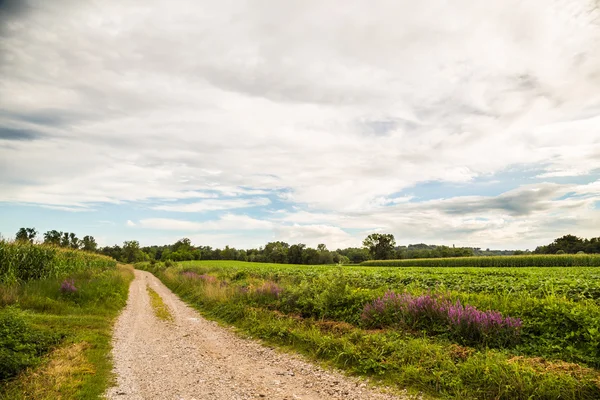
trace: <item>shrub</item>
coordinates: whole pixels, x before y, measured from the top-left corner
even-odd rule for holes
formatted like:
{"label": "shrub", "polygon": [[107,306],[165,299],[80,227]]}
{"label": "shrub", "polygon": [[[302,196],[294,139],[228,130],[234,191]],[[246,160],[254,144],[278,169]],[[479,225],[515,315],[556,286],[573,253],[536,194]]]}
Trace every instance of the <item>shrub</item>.
{"label": "shrub", "polygon": [[0,381],[17,375],[21,370],[38,364],[40,360],[40,356],[47,352],[50,347],[58,343],[63,336],[59,334],[40,330],[34,328],[27,323],[17,309],[12,307],[8,307],[0,312]]}

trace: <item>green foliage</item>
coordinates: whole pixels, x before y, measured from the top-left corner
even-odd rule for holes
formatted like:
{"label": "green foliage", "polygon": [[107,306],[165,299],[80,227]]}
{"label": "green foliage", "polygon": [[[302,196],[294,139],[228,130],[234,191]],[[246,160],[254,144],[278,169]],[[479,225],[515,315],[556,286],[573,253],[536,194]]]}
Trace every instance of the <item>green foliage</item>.
{"label": "green foliage", "polygon": [[[358,374],[368,374],[393,384],[448,398],[465,399],[599,399],[598,370],[565,361],[584,363],[596,367],[600,366],[598,323],[600,319],[600,268],[490,268],[486,269],[462,268],[400,268],[300,266],[248,263],[229,261],[185,262],[170,268],[142,264],[144,268],[154,271],[168,286],[209,315],[235,325],[252,335],[271,342],[289,346]],[[411,330],[404,327],[373,331],[364,330],[359,320],[364,305],[382,295],[389,289],[415,296],[440,293],[450,300],[472,305],[481,311],[494,310],[523,320],[520,345],[493,351],[482,346],[466,347],[453,343],[453,338],[429,330],[428,325],[416,324]]]}
{"label": "green foliage", "polygon": [[15,307],[7,307],[0,310],[0,381],[17,375],[21,370],[39,364],[41,356],[62,339],[62,335],[58,333],[34,327],[23,318],[22,313]]}
{"label": "green foliage", "polygon": [[569,254],[557,255],[530,255],[508,256],[472,257],[421,259],[385,260],[373,260],[360,263],[364,266],[410,267],[583,267],[592,266],[596,267],[600,266],[600,255],[586,254],[569,255]]}
{"label": "green foliage", "polygon": [[393,234],[385,234],[373,233],[363,240],[363,246],[368,250],[372,258],[376,260],[385,260],[391,258],[393,253],[394,248],[396,243]]}
{"label": "green foliage", "polygon": [[33,228],[20,228],[16,234],[15,239],[15,241],[20,242],[26,242],[33,243],[36,236],[38,232]]}
{"label": "green foliage", "polygon": [[579,238],[573,235],[566,235],[556,239],[549,245],[537,247],[534,252],[538,254],[579,254],[580,252],[587,253],[600,253],[600,237],[588,239]]}
{"label": "green foliage", "polygon": [[[30,245],[24,254],[30,255],[30,251],[51,249],[50,265],[61,265],[61,273],[40,278],[0,284],[0,382],[0,398],[14,399],[29,398],[99,398],[109,383],[111,367],[110,360],[107,356],[110,349],[110,333],[113,319],[126,302],[129,283],[133,277],[132,270],[121,267],[115,269],[114,260],[84,252]],[[86,365],[77,376],[69,375],[67,381],[63,378],[55,380],[38,371],[38,367],[43,369],[47,358],[61,357],[72,346],[78,349],[78,358]],[[67,281],[75,287],[76,291],[61,291],[61,284]],[[70,359],[56,360],[65,368],[74,361]],[[56,352],[48,353],[52,348],[57,348]],[[29,258],[25,257],[20,260],[28,262]]]}
{"label": "green foliage", "polygon": [[37,245],[26,242],[10,242],[0,241],[0,283],[14,282],[65,276],[72,273],[90,268],[96,268],[107,269],[116,267],[116,261],[100,255],[74,250],[62,249],[51,246]]}

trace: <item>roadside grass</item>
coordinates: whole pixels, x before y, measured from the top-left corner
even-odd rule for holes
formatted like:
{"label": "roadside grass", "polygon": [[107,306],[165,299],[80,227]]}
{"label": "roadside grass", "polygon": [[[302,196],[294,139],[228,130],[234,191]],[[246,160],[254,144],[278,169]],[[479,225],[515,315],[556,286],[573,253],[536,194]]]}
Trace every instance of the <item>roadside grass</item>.
{"label": "roadside grass", "polygon": [[[101,397],[113,380],[110,353],[113,321],[126,302],[129,284],[133,278],[133,270],[131,266],[120,265],[116,268],[102,269],[91,268],[70,274],[66,277],[36,280],[0,286],[0,322],[5,320],[12,333],[10,341],[0,342],[0,369],[2,376],[0,383],[0,399],[96,399]],[[46,340],[48,344],[41,349],[31,345],[31,338]],[[71,291],[64,289],[67,278],[76,290]]]}
{"label": "roadside grass", "polygon": [[[530,356],[519,347],[490,349],[486,346],[464,346],[443,335],[432,335],[425,330],[406,330],[394,328],[368,329],[357,319],[364,304],[383,292],[384,288],[361,289],[359,275],[323,274],[313,275],[311,269],[293,270],[286,266],[256,270],[252,264],[246,269],[243,264],[194,267],[184,264],[169,268],[159,265],[151,270],[172,290],[211,319],[237,327],[240,331],[269,343],[303,353],[311,358],[342,369],[352,374],[366,376],[398,388],[407,388],[413,393],[423,393],[427,396],[455,399],[566,399],[590,400],[600,398],[600,372],[595,368],[565,360],[575,349],[559,348],[558,358]],[[551,329],[569,306],[571,310],[568,314],[573,322],[580,315],[595,319],[596,306],[589,299],[572,305],[567,299],[550,296],[539,300],[544,306],[540,312],[529,316],[526,322],[540,324],[542,337],[552,341],[559,332]],[[464,292],[465,299],[481,303],[482,310],[486,310],[481,294]],[[529,349],[534,353],[546,351],[544,347]],[[413,287],[406,288],[415,294],[421,293]],[[499,306],[493,301],[489,306]],[[150,269],[146,264],[139,267]],[[507,303],[514,304],[512,298]]]}
{"label": "roadside grass", "polygon": [[155,316],[163,321],[172,322],[174,319],[168,308],[158,293],[148,286],[147,287],[147,291],[150,297],[151,306],[152,306]]}

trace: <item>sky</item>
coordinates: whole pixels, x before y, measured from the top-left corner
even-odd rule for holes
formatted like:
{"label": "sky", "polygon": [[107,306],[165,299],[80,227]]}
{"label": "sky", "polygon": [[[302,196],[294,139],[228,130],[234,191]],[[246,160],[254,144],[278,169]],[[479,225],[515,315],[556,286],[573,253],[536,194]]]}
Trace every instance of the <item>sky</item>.
{"label": "sky", "polygon": [[597,0],[507,0],[496,2],[473,0],[355,0],[223,1],[185,0],[174,2],[150,0],[0,0],[0,234],[10,239],[20,227],[34,227],[41,233],[53,229],[94,236],[101,246],[137,239],[142,245],[167,244],[187,236],[195,245],[257,247],[275,239],[314,246],[321,242],[331,249],[358,246],[369,233],[393,233],[398,244],[425,243],[500,249],[533,249],[567,233],[587,238],[600,236],[600,14]]}

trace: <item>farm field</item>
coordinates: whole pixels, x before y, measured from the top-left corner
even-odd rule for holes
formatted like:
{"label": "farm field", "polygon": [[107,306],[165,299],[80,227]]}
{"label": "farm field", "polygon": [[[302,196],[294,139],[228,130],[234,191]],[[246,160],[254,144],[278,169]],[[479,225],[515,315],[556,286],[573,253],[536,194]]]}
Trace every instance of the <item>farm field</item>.
{"label": "farm field", "polygon": [[100,397],[110,382],[112,365],[109,357],[112,322],[126,302],[129,283],[133,278],[132,267],[120,266],[111,258],[76,250],[68,250],[26,243],[0,242],[0,399],[95,399]]}
{"label": "farm field", "polygon": [[192,261],[168,267],[160,263],[153,265],[142,263],[137,267],[153,272],[169,287],[208,316],[233,325],[252,336],[296,350],[344,369],[350,373],[371,376],[384,382],[440,398],[504,399],[596,399],[600,397],[600,267],[451,268],[347,266],[343,267],[266,264],[229,261]]}

